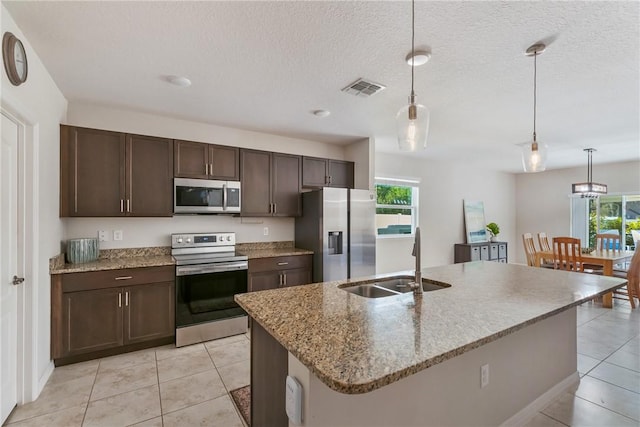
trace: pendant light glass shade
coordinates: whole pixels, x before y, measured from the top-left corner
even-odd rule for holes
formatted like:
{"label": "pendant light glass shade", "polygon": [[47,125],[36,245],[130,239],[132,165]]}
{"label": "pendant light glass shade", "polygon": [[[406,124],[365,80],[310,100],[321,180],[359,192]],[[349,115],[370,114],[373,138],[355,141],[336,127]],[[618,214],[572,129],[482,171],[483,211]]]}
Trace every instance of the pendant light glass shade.
{"label": "pendant light glass shade", "polygon": [[544,171],[546,168],[547,153],[548,149],[547,145],[537,142],[522,144],[522,161],[524,172],[531,173]]}
{"label": "pendant light glass shade", "polygon": [[427,108],[422,105],[415,103],[415,95],[412,103],[410,97],[410,103],[400,109],[396,117],[399,149],[402,151],[416,151],[426,148],[428,130],[429,128],[429,112]]}

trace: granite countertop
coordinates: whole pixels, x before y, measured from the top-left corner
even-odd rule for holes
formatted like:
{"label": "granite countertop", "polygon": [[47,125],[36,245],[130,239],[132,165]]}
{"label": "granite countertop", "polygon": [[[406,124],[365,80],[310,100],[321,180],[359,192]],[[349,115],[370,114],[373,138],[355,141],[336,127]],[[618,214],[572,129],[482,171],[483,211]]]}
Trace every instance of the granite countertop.
{"label": "granite countertop", "polygon": [[290,241],[284,241],[280,242],[264,242],[240,243],[236,245],[236,253],[239,255],[246,255],[250,259],[266,258],[284,256],[307,255],[312,255],[313,251],[294,247],[294,242]]}
{"label": "granite countertop", "polygon": [[250,259],[264,258],[284,256],[307,255],[312,255],[313,251],[303,249],[295,248],[275,248],[271,249],[250,249],[236,250],[237,254],[242,255],[246,255]]}
{"label": "granite countertop", "polygon": [[50,274],[59,274],[85,272],[108,270],[175,265],[175,260],[170,254],[170,247],[149,247],[147,248],[133,248],[101,250],[98,260],[91,262],[74,264],[68,263],[64,263],[64,254],[59,255],[50,260]]}
{"label": "granite countertop", "polygon": [[[624,279],[491,262],[481,261],[423,269],[423,278],[449,283],[452,287],[425,293],[422,298],[415,299],[412,293],[380,298],[366,298],[340,290],[339,285],[363,281],[360,279],[321,283],[236,295],[236,301],[268,332],[330,388],[342,393],[355,394],[369,392],[478,347],[617,288],[626,283]],[[409,271],[365,278],[370,282],[386,277],[413,273]]]}

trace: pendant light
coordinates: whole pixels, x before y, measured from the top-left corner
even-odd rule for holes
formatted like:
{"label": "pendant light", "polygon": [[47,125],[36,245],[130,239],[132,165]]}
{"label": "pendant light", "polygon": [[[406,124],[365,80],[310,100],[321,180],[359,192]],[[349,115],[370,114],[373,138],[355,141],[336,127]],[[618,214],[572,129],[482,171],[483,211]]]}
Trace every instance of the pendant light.
{"label": "pendant light", "polygon": [[396,117],[399,148],[402,151],[415,151],[426,148],[427,137],[429,124],[429,111],[422,105],[416,103],[416,96],[414,90],[414,69],[416,65],[416,53],[414,48],[415,32],[415,0],[412,0],[412,27],[411,56],[408,58],[408,62],[411,66],[411,93],[409,97],[409,104],[401,108]]}
{"label": "pendant light", "polygon": [[537,57],[545,50],[546,46],[542,42],[531,46],[526,50],[525,55],[534,57],[534,83],[533,87],[534,91],[533,101],[533,141],[522,145],[522,160],[524,172],[540,172],[546,169],[547,146],[537,141],[536,129],[537,89]]}
{"label": "pendant light", "polygon": [[587,182],[572,184],[572,193],[580,196],[583,198],[596,198],[602,195],[607,194],[607,185],[592,182],[592,152],[597,150],[593,148],[589,148],[582,150],[588,153],[587,180]]}

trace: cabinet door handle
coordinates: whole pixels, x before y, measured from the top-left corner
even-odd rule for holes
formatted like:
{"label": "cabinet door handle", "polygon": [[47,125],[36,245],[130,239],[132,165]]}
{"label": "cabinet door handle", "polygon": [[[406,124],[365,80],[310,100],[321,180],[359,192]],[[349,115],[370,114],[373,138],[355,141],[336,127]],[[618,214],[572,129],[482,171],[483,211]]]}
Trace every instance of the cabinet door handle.
{"label": "cabinet door handle", "polygon": [[328,176],[328,183],[331,184],[332,182],[332,177],[330,176]]}
{"label": "cabinet door handle", "polygon": [[214,174],[214,170],[212,162],[209,166],[209,173],[212,177]]}
{"label": "cabinet door handle", "polygon": [[281,287],[283,283],[283,278],[281,272],[279,275],[279,287]]}
{"label": "cabinet door handle", "polygon": [[280,266],[288,265],[290,263],[286,262],[278,262],[277,265]]}
{"label": "cabinet door handle", "polygon": [[287,278],[286,273],[283,273],[283,285],[286,286],[287,286]]}
{"label": "cabinet door handle", "polygon": [[122,295],[120,292],[118,295],[118,307],[121,308],[122,306]]}
{"label": "cabinet door handle", "polygon": [[127,212],[129,212],[130,214],[131,210],[131,206],[130,199],[127,199]]}
{"label": "cabinet door handle", "polygon": [[124,199],[120,199],[120,212],[123,213],[124,213]]}
{"label": "cabinet door handle", "polygon": [[118,276],[120,277],[116,277],[115,280],[127,280],[132,279],[132,276]]}
{"label": "cabinet door handle", "polygon": [[125,293],[125,306],[128,306],[129,304],[129,293],[127,290]]}
{"label": "cabinet door handle", "polygon": [[208,177],[209,173],[209,164],[207,163],[205,163],[205,175],[207,175]]}
{"label": "cabinet door handle", "polygon": [[277,205],[275,202],[273,205],[273,214],[276,214],[277,212]]}

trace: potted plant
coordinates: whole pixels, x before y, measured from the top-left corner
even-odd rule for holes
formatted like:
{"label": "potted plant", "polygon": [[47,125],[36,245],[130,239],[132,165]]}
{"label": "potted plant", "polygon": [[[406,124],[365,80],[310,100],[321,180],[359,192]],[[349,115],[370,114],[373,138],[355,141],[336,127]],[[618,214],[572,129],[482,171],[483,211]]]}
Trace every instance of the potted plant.
{"label": "potted plant", "polygon": [[499,226],[494,222],[492,222],[486,225],[486,229],[488,230],[491,235],[491,241],[493,242],[497,241],[497,235],[499,234],[500,230]]}

